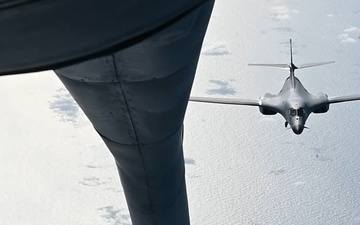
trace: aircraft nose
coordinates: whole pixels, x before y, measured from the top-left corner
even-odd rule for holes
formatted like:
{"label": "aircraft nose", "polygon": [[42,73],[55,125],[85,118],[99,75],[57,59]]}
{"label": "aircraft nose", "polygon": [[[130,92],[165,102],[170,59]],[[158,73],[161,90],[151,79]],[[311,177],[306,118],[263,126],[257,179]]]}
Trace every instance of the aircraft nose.
{"label": "aircraft nose", "polygon": [[292,128],[293,132],[298,135],[302,133],[304,129],[304,126],[300,125],[293,125]]}

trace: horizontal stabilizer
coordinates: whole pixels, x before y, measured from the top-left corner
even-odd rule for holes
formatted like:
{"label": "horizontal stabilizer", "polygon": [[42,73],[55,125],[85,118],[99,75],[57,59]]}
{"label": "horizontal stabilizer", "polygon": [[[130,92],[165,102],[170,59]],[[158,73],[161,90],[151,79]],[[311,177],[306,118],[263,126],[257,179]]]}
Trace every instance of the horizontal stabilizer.
{"label": "horizontal stabilizer", "polygon": [[280,69],[284,69],[288,70],[290,68],[289,64],[248,64],[248,66],[260,66],[269,68]]}
{"label": "horizontal stabilizer", "polygon": [[291,59],[289,64],[247,64],[250,66],[259,66],[271,68],[280,69],[284,70],[285,68],[286,70],[289,69],[292,75],[296,69],[299,69],[311,67],[324,65],[334,63],[335,61],[322,62],[316,63],[312,63],[302,64],[298,66],[294,65],[293,60],[292,44],[292,40],[290,38],[290,55]]}
{"label": "horizontal stabilizer", "polygon": [[257,100],[247,99],[237,99],[223,98],[219,98],[201,97],[190,97],[189,101],[206,103],[210,103],[225,104],[240,105],[259,106],[261,105],[258,99]]}
{"label": "horizontal stabilizer", "polygon": [[315,63],[302,64],[296,67],[298,68],[298,69],[311,67],[324,65],[328,64],[335,63],[335,61],[331,61],[327,62],[323,62]]}

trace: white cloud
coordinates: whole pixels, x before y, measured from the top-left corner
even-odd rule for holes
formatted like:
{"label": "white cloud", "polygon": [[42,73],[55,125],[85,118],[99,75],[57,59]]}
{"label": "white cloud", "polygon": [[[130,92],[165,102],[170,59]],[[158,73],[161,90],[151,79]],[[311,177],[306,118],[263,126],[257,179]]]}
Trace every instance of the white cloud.
{"label": "white cloud", "polygon": [[74,125],[78,125],[80,121],[80,119],[85,116],[84,115],[82,111],[80,109],[78,105],[74,100],[67,90],[63,88],[61,88],[57,90],[57,94],[53,96],[52,100],[49,102],[50,106],[50,110],[51,109],[59,116],[60,116],[62,121],[70,122],[74,124]]}
{"label": "white cloud", "polygon": [[343,31],[346,33],[360,33],[360,29],[356,27],[351,27],[346,29]]}
{"label": "white cloud", "polygon": [[217,43],[212,43],[212,44],[208,46],[204,46],[203,50],[202,48],[202,53],[203,55],[214,56],[219,56],[226,55],[230,54],[226,47],[227,46],[223,43],[219,43],[219,42]]}
{"label": "white cloud", "polygon": [[355,43],[359,42],[360,38],[360,29],[356,27],[351,27],[346,29],[345,29],[341,35],[339,35],[340,41],[342,43]]}
{"label": "white cloud", "polygon": [[345,38],[340,41],[343,43],[355,43],[358,41],[356,39],[348,37],[349,38]]}
{"label": "white cloud", "polygon": [[290,19],[292,14],[295,14],[299,12],[298,10],[294,9],[292,10],[285,6],[275,6],[271,8],[271,17],[275,20],[279,20]]}

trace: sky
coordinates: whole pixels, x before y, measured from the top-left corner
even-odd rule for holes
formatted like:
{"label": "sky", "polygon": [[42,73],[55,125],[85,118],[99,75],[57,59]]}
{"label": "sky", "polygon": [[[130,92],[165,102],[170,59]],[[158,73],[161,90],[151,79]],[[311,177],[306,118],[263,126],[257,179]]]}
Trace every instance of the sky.
{"label": "sky", "polygon": [[[284,126],[284,120],[280,115],[263,116],[256,107],[203,104],[190,102],[185,119],[185,135],[184,144],[187,184],[191,221],[192,225],[213,224],[275,225],[280,224],[360,224],[360,161],[359,116],[360,102],[354,102],[331,105],[328,114],[310,115],[306,125],[310,128],[298,136]],[[0,115],[0,225],[65,224],[80,224],[129,225],[131,222],[113,158],[92,126],[52,71],[45,72],[0,78],[0,100],[2,104]],[[277,93],[288,75],[286,71],[271,70],[264,68],[248,67],[247,63],[286,63],[290,62],[289,39],[293,38],[294,64],[335,60],[335,64],[295,71],[297,76],[310,93],[322,92],[332,96],[346,95],[360,93],[360,4],[356,1],[294,1],[286,0],[249,1],[225,0],[216,2],[204,43],[192,92],[192,96],[202,96],[257,99],[266,93]]]}

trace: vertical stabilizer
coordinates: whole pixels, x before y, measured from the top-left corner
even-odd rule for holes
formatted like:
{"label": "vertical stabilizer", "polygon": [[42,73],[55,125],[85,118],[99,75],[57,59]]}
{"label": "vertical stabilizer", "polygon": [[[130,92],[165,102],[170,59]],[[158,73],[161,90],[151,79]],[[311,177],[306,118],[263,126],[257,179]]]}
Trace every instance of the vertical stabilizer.
{"label": "vertical stabilizer", "polygon": [[290,39],[290,53],[291,61],[289,66],[290,68],[290,79],[293,86],[294,88],[295,86],[295,77],[294,73],[295,69],[296,69],[298,68],[294,65],[293,61],[292,46],[292,39]]}
{"label": "vertical stabilizer", "polygon": [[291,61],[291,65],[293,65],[293,61],[292,50],[292,39],[290,39],[290,51]]}
{"label": "vertical stabilizer", "polygon": [[292,39],[290,39],[290,55],[291,59],[289,67],[290,67],[290,71],[292,72],[296,71],[294,70],[299,68],[295,66],[293,62],[293,58],[292,43]]}

